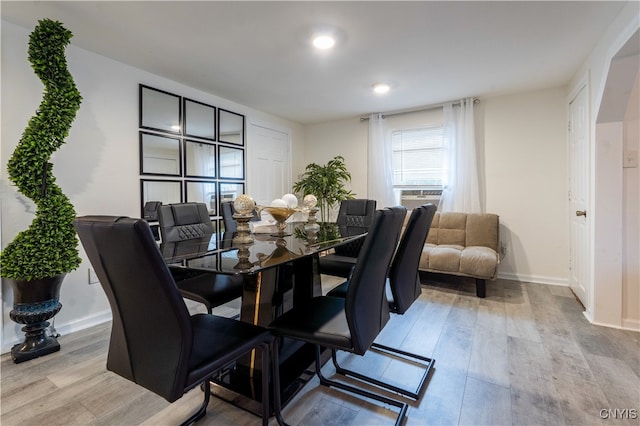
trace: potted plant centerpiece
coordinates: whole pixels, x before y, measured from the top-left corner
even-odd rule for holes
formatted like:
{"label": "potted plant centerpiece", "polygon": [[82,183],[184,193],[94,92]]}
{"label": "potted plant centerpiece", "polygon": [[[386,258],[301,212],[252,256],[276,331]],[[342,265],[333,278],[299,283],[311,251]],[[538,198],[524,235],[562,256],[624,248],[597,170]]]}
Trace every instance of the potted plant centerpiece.
{"label": "potted plant centerpiece", "polygon": [[64,143],[80,105],[82,98],[67,67],[65,50],[73,34],[59,22],[46,19],[39,21],[29,38],[28,57],[34,71],[45,86],[42,101],[36,113],[29,121],[7,165],[9,178],[23,195],[32,200],[36,206],[35,216],[29,228],[17,234],[1,253],[0,264],[0,274],[12,285],[14,296],[13,309],[10,313],[11,320],[24,325],[25,341],[14,346],[11,351],[14,362],[18,363],[57,351],[61,348],[55,337],[46,335],[45,331],[49,324],[48,320],[57,314],[61,308],[59,300],[60,287],[65,274],[74,270],[80,265],[81,260],[78,253],[78,242],[73,223],[76,213],[68,198],[56,183],[50,160],[51,155]]}
{"label": "potted plant centerpiece", "polygon": [[336,207],[341,201],[354,198],[353,193],[345,188],[345,183],[351,181],[351,175],[347,169],[342,156],[337,156],[324,165],[320,165],[313,163],[306,166],[305,171],[300,178],[293,186],[294,191],[303,195],[310,194],[315,195],[320,206],[321,222],[327,222],[329,218],[329,214],[330,210]]}

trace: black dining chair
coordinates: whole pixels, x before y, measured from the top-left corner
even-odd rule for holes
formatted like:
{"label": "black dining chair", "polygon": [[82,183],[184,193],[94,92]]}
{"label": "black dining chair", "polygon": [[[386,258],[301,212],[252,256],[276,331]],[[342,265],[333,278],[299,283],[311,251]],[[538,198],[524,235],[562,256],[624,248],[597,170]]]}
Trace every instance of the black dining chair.
{"label": "black dining chair", "polygon": [[147,201],[143,207],[143,218],[150,222],[150,227],[156,241],[159,241],[160,239],[158,220],[158,209],[161,204],[162,206],[162,201]]}
{"label": "black dining chair", "polygon": [[[343,237],[362,234],[366,232],[371,224],[376,207],[376,200],[368,199],[349,199],[341,202],[336,222]],[[328,254],[319,258],[319,270],[321,274],[331,275],[345,278],[349,277],[354,266],[365,239],[361,238],[335,248],[333,253]]]}
{"label": "black dining chair", "polygon": [[[205,416],[210,396],[210,379],[223,368],[231,368],[235,359],[259,347],[263,366],[269,366],[274,336],[264,328],[227,318],[206,314],[190,315],[155,241],[147,222],[142,219],[107,216],[86,216],[75,219],[74,224],[81,242],[107,296],[113,315],[107,362],[107,369],[159,395],[170,402],[174,402],[190,390],[201,384],[204,392],[204,401],[198,410],[182,424],[190,424]],[[269,399],[270,368],[262,368],[262,424],[268,424],[270,408]],[[278,377],[274,376],[274,387]]]}
{"label": "black dining chair", "polygon": [[[210,272],[188,270],[178,267],[170,267],[179,290],[184,297],[204,304],[209,314],[214,308],[229,302],[242,296],[243,290],[243,281],[241,276],[218,274]],[[160,225],[160,232],[163,245],[188,241],[198,241],[205,240],[215,232],[205,203],[177,203],[159,206],[158,217]]]}
{"label": "black dining chair", "polygon": [[[410,216],[390,267],[387,285],[387,295],[390,311],[397,314],[404,314],[420,295],[421,291],[420,279],[418,269],[421,253],[434,216],[437,209],[434,204],[429,203],[413,209]],[[422,376],[415,390],[398,387],[340,366],[335,356],[333,362],[337,373],[356,378],[399,393],[417,400],[426,385],[428,376],[436,360],[417,354],[373,342],[372,347],[403,359],[416,360],[423,367]],[[346,297],[348,290],[349,280],[328,292],[327,296]]]}
{"label": "black dining chair", "polygon": [[[232,201],[226,201],[221,203],[221,213],[223,220],[224,231],[227,232],[232,233],[237,231],[237,221],[232,217],[235,213],[235,209]],[[253,217],[252,217],[251,221],[256,221],[260,220],[260,215],[256,208],[252,212]]]}
{"label": "black dining chair", "polygon": [[[322,385],[336,388],[397,407],[399,411],[395,424],[400,426],[408,408],[406,403],[359,387],[326,378],[321,372],[320,347],[329,348],[334,354],[337,349],[361,355],[367,351],[380,331],[389,320],[389,311],[385,291],[385,284],[389,266],[398,240],[404,216],[389,209],[375,211],[367,237],[362,246],[358,260],[351,276],[349,289],[345,298],[322,296],[312,298],[296,306],[273,321],[268,327],[279,336],[291,338],[313,344],[315,348],[315,369]],[[274,364],[278,364],[278,351],[276,347],[273,352]],[[278,404],[279,400],[274,397],[274,403]]]}

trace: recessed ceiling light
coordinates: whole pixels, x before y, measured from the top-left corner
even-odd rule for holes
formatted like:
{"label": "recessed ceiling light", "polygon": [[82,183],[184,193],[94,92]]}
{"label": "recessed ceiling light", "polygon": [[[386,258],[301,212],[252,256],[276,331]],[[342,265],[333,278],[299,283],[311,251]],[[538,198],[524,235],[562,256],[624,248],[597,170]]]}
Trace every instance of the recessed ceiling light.
{"label": "recessed ceiling light", "polygon": [[324,35],[320,35],[314,36],[312,43],[314,47],[325,50],[331,48],[335,45],[335,41],[336,42],[334,37],[330,35],[322,34]]}
{"label": "recessed ceiling light", "polygon": [[390,91],[390,85],[385,83],[377,83],[372,86],[373,87],[373,91],[378,94],[384,94]]}

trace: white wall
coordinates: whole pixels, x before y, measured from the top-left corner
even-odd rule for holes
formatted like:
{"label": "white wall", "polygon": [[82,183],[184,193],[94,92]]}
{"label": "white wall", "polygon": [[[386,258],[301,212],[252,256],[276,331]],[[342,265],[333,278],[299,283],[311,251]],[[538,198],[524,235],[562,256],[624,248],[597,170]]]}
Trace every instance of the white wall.
{"label": "white wall", "polygon": [[[480,178],[486,181],[486,211],[499,214],[501,222],[501,240],[507,245],[507,254],[499,268],[500,275],[504,277],[546,283],[567,285],[568,276],[568,259],[566,205],[566,136],[565,88],[555,88],[545,90],[484,99],[475,107],[480,170],[486,170],[486,175]],[[358,197],[366,197],[367,185],[367,148],[368,124],[355,118],[305,127],[305,162],[324,162],[336,155],[343,155],[352,177],[352,188]],[[441,122],[442,118],[440,110],[392,116],[387,119],[387,128],[408,128]]]}
{"label": "white wall", "polygon": [[[70,45],[66,50],[69,68],[83,97],[83,101],[66,143],[54,156],[52,160],[57,181],[74,205],[78,215],[98,214],[140,216],[140,196],[138,146],[138,84],[142,83],[161,89],[246,115],[247,129],[252,122],[268,123],[291,131],[294,162],[301,163],[302,126],[191,88]],[[29,119],[33,115],[41,100],[43,87],[31,68],[26,55],[30,30],[2,21],[2,112],[1,149],[2,179],[1,234],[3,248],[20,231],[28,227],[33,217],[34,206],[31,201],[18,194],[8,180],[5,164],[13,151]],[[88,285],[87,277],[89,264],[85,259],[80,267],[65,278],[61,294],[62,309],[55,319],[56,329],[64,334],[110,319],[110,312],[107,301],[99,285]],[[13,301],[12,291],[3,282],[2,293],[2,352],[8,351],[12,344],[22,339],[21,327],[8,319]]]}
{"label": "white wall", "polygon": [[[351,183],[345,186],[354,193],[356,198],[366,198],[367,192],[367,144],[368,126],[367,122],[360,122],[359,117],[332,122],[305,126],[305,134],[304,157],[301,168],[294,170],[293,177],[294,184],[303,172],[306,165],[313,162],[321,165],[325,164],[336,155],[342,155],[345,159],[345,164],[352,177]],[[329,216],[329,220],[335,220],[337,211],[332,211]]]}
{"label": "white wall", "polygon": [[500,214],[501,230],[501,239],[506,246],[506,255],[499,269],[502,277],[542,283],[568,285],[568,245],[566,131],[565,88],[554,88],[544,90],[486,99],[481,101],[484,111],[484,128],[486,191],[486,211]]}

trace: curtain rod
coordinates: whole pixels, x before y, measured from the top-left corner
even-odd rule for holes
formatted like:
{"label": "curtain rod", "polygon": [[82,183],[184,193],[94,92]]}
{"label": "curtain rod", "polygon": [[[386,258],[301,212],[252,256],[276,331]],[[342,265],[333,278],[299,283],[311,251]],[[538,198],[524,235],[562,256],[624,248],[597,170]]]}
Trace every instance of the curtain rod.
{"label": "curtain rod", "polygon": [[[443,103],[422,107],[418,109],[413,110],[385,113],[382,114],[382,118],[412,113],[421,112],[427,111],[443,107],[447,102],[443,102]],[[480,98],[473,98],[474,105],[480,103]],[[361,122],[369,120],[369,117],[361,117],[360,120]],[[460,101],[451,103],[454,106],[460,106]]]}

